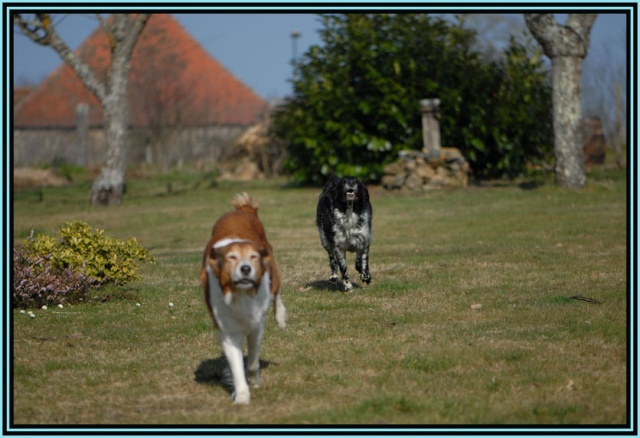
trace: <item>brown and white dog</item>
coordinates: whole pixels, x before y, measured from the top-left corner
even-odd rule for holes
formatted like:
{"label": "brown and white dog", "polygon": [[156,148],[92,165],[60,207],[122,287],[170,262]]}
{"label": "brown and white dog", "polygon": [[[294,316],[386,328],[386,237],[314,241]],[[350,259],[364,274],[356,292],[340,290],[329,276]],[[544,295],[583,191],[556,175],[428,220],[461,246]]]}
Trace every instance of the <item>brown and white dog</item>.
{"label": "brown and white dog", "polygon": [[258,206],[245,192],[235,196],[231,203],[236,209],[221,216],[213,227],[212,236],[205,248],[200,277],[208,309],[213,319],[214,327],[219,329],[223,350],[230,366],[235,391],[232,395],[235,404],[246,404],[250,403],[250,392],[245,375],[243,360],[243,344],[245,336],[248,341],[248,353],[247,376],[251,385],[258,388],[260,381],[259,358],[267,311],[272,301],[276,320],[280,328],[286,327],[286,309],[279,294],[280,282],[280,273],[273,254],[273,250],[266,237],[264,229],[257,215]]}

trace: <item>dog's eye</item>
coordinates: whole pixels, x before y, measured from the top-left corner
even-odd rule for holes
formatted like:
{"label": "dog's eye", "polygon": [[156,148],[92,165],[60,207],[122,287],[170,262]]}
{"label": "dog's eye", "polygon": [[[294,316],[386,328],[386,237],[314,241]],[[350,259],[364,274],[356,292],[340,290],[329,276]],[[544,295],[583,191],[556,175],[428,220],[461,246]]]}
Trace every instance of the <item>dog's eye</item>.
{"label": "dog's eye", "polygon": [[253,260],[258,260],[260,258],[259,254],[255,253],[253,253],[250,255],[250,259]]}
{"label": "dog's eye", "polygon": [[227,259],[231,261],[236,261],[238,260],[238,256],[234,253],[231,253],[227,255]]}

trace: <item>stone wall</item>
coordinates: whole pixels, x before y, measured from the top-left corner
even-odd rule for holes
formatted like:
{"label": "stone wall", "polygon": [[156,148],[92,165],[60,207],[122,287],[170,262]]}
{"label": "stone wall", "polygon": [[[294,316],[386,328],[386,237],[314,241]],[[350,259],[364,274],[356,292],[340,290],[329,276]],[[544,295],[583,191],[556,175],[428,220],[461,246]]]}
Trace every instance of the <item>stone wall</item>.
{"label": "stone wall", "polygon": [[425,152],[412,150],[399,152],[400,158],[396,161],[385,166],[382,181],[383,187],[390,190],[419,191],[452,187],[466,187],[468,183],[469,164],[457,148],[440,148],[440,156],[432,159]]}
{"label": "stone wall", "polygon": [[469,164],[459,150],[451,147],[441,147],[440,142],[439,111],[440,99],[436,98],[420,99],[420,109],[422,114],[423,144],[422,151],[412,150],[400,151],[398,160],[386,166],[383,170],[382,186],[388,190],[420,191],[450,187],[466,187],[468,183]]}

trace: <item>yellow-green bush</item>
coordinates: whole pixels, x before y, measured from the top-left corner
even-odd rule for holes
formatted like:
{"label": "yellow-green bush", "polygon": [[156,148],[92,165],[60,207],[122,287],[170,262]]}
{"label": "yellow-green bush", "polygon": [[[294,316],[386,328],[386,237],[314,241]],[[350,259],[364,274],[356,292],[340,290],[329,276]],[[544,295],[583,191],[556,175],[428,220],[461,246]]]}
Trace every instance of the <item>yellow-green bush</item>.
{"label": "yellow-green bush", "polygon": [[30,236],[25,245],[14,252],[14,305],[30,305],[43,302],[56,302],[84,295],[89,289],[109,283],[119,285],[138,278],[138,262],[156,263],[147,248],[142,247],[134,237],[125,241],[106,236],[104,230],[99,229],[93,230],[87,223],[80,221],[71,221],[61,228],[59,238],[46,235]]}
{"label": "yellow-green bush", "polygon": [[154,263],[154,259],[148,250],[140,245],[135,237],[124,241],[107,236],[102,229],[92,230],[87,223],[80,221],[73,221],[67,223],[60,231],[60,239],[45,235],[38,235],[27,243],[27,251],[33,254],[45,255],[50,254],[50,261],[53,267],[61,269],[83,270],[84,274],[93,278],[100,284],[122,284],[138,278],[138,265],[137,261]]}

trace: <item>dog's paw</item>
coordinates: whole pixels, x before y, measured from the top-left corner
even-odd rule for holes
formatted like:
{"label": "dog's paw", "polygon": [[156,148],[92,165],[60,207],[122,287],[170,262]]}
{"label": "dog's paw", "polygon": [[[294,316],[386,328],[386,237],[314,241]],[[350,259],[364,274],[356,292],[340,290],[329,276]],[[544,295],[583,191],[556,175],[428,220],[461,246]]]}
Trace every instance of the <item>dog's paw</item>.
{"label": "dog's paw", "polygon": [[233,403],[236,404],[241,404],[245,405],[250,404],[250,393],[248,389],[247,387],[247,389],[235,392],[232,395]]}
{"label": "dog's paw", "polygon": [[368,284],[371,282],[372,278],[370,274],[366,273],[367,274],[360,274],[360,277],[361,279],[364,283]]}
{"label": "dog's paw", "polygon": [[353,289],[353,285],[350,280],[345,280],[344,283],[344,291],[347,292],[351,292]]}
{"label": "dog's paw", "polygon": [[328,280],[330,284],[336,284],[338,282],[339,278],[339,277],[336,273],[332,273]]}

